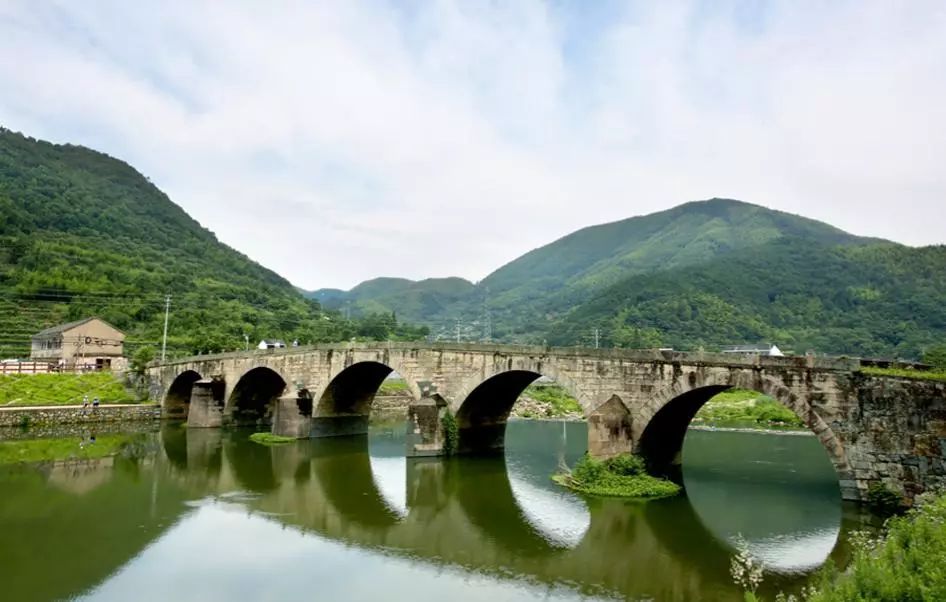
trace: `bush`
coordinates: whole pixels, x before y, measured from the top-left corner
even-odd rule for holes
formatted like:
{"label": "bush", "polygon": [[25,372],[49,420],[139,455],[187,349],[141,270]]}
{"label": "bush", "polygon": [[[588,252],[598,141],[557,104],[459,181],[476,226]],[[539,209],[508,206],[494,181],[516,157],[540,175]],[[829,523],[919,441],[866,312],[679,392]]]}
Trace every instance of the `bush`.
{"label": "bush", "polygon": [[867,494],[867,504],[873,511],[882,516],[887,517],[897,513],[902,508],[902,503],[900,495],[891,490],[882,483],[877,482],[870,485]]}
{"label": "bush", "polygon": [[457,421],[454,415],[447,408],[441,418],[441,425],[444,439],[443,448],[444,455],[452,455],[457,452],[459,444],[459,430]]}
{"label": "bush", "polygon": [[898,601],[935,601],[946,600],[946,502],[946,495],[910,511],[906,516],[889,519],[887,536],[879,540],[865,540],[865,544],[857,546],[851,565],[831,582],[817,585],[818,592],[808,598],[813,602],[857,602],[869,600]]}
{"label": "bush", "polygon": [[622,454],[605,461],[605,466],[608,471],[614,474],[624,476],[635,476],[645,474],[646,470],[644,461],[638,456],[630,454]]}
{"label": "bush", "polygon": [[672,482],[646,474],[643,461],[638,457],[627,453],[605,461],[598,461],[586,454],[579,461],[570,474],[561,474],[553,476],[554,481],[579,492],[604,496],[650,498],[671,496],[679,493],[680,487]]}

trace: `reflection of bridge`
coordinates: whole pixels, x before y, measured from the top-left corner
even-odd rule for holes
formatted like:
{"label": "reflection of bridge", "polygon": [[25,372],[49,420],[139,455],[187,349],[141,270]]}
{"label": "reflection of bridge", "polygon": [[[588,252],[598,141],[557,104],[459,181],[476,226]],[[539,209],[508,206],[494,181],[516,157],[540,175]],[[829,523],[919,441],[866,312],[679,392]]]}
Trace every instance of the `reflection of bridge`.
{"label": "reflection of bridge", "polygon": [[670,474],[679,463],[685,431],[696,412],[712,395],[731,387],[751,388],[773,397],[795,412],[819,437],[836,469],[844,499],[862,499],[869,484],[882,481],[903,494],[908,503],[917,492],[946,481],[946,387],[941,383],[873,376],[862,373],[859,360],[804,357],[738,357],[717,354],[422,343],[339,344],[335,345],[193,357],[148,368],[153,390],[168,416],[186,417],[191,426],[272,422],[274,433],[302,437],[320,437],[366,433],[371,400],[386,376],[395,370],[405,379],[414,399],[409,412],[413,427],[407,455],[436,455],[443,452],[442,416],[448,411],[455,413],[460,431],[459,452],[502,448],[506,420],[516,399],[531,382],[542,375],[552,378],[577,398],[589,422],[589,453],[604,457],[631,450],[644,454],[653,469]]}
{"label": "reflection of bridge", "polygon": [[[10,545],[0,552],[5,570],[4,591],[7,599],[68,599],[98,591],[137,567],[158,567],[154,585],[179,593],[169,584],[193,575],[206,580],[205,565],[180,567],[186,576],[167,566],[167,550],[155,552],[166,541],[187,542],[188,517],[200,517],[203,507],[193,499],[214,498],[208,505],[245,508],[259,520],[275,522],[351,547],[435,566],[460,567],[466,571],[546,587],[578,588],[582,594],[624,595],[659,600],[743,599],[727,578],[730,550],[708,530],[685,496],[644,505],[613,500],[582,500],[542,489],[551,499],[555,524],[541,523],[541,509],[550,499],[538,499],[527,488],[543,489],[508,469],[502,456],[439,460],[394,458],[395,448],[378,449],[373,439],[370,458],[365,436],[312,441],[270,448],[248,442],[244,434],[212,429],[183,429],[172,426],[163,431],[158,449],[148,441],[138,446],[144,457],[129,455],[86,462],[88,472],[50,473],[12,472],[17,486],[6,488],[0,523]],[[819,512],[819,524],[827,531],[837,527],[837,515]],[[787,534],[798,530],[798,526],[775,514],[767,522],[781,524]],[[838,566],[844,566],[847,547],[842,541],[831,554]],[[568,526],[569,537],[552,532],[551,526]],[[226,524],[239,530],[244,511]],[[744,509],[729,503],[722,512],[732,514]],[[56,566],[56,579],[44,579],[50,566]],[[214,549],[214,555],[228,557],[230,550]],[[165,537],[178,528],[184,538]],[[391,498],[399,488],[404,500]],[[160,591],[150,597],[171,599]],[[780,495],[793,495],[789,485]],[[243,556],[245,547],[231,552]]]}
{"label": "reflection of bridge", "polygon": [[[394,464],[401,474],[391,475],[405,489],[406,509],[397,509],[379,486],[377,457],[369,457],[366,437],[341,438],[327,441],[301,441],[294,445],[269,448],[253,444],[240,435],[205,429],[166,429],[162,434],[165,452],[175,468],[172,472],[198,496],[218,495],[240,490],[254,495],[243,496],[239,502],[264,517],[358,547],[505,576],[512,575],[551,586],[565,584],[604,588],[604,592],[672,600],[702,599],[717,591],[719,599],[740,597],[728,579],[727,567],[732,550],[706,529],[686,497],[649,504],[629,504],[619,500],[574,501],[578,508],[568,515],[575,538],[560,538],[534,519],[520,492],[523,484],[510,475],[501,455],[439,462],[413,458]],[[847,546],[835,547],[835,561],[843,561]],[[559,509],[570,502],[559,499],[554,502]],[[837,528],[834,515],[825,521]]]}

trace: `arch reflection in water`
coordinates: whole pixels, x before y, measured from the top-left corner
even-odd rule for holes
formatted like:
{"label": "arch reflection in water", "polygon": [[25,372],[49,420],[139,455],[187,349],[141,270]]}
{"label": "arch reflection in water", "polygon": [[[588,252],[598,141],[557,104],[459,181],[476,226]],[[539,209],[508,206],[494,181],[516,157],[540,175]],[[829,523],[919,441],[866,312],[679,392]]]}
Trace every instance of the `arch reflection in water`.
{"label": "arch reflection in water", "polygon": [[[122,489],[151,501],[136,509],[138,515],[109,523],[108,535],[139,542],[108,570],[83,568],[89,574],[71,579],[76,589],[57,592],[64,598],[90,591],[90,599],[108,599],[107,593],[135,574],[137,588],[154,592],[155,599],[198,599],[186,584],[201,579],[208,583],[247,582],[246,590],[233,593],[234,599],[252,599],[257,584],[292,581],[293,557],[301,551],[326,560],[326,564],[308,562],[307,579],[333,583],[337,575],[363,574],[364,566],[387,567],[378,576],[359,581],[360,591],[347,590],[351,598],[390,595],[392,587],[408,587],[406,576],[436,568],[441,593],[467,591],[472,579],[499,598],[543,596],[550,591],[558,598],[598,596],[666,600],[740,600],[740,594],[728,580],[729,538],[738,531],[763,552],[775,555],[772,565],[787,574],[771,584],[786,589],[798,584],[797,572],[816,561],[794,559],[793,552],[809,542],[808,534],[825,534],[839,507],[819,506],[818,485],[798,487],[805,477],[793,473],[749,487],[757,476],[728,468],[738,457],[752,457],[750,470],[774,461],[766,451],[782,441],[756,440],[752,450],[740,449],[711,433],[698,433],[688,444],[688,486],[692,496],[647,503],[578,498],[547,479],[563,458],[571,464],[584,451],[584,424],[563,425],[554,423],[512,422],[506,457],[403,460],[402,432],[394,428],[371,437],[304,441],[272,448],[246,442],[247,432],[189,429],[162,432],[159,455],[134,463],[134,478],[112,478],[79,496],[63,485],[61,476],[18,487],[20,477],[0,474],[0,483],[10,494],[8,508],[28,508],[44,497],[62,504],[61,515],[72,517],[86,511],[83,500],[108,487],[109,499],[122,500]],[[227,541],[212,562],[190,566],[176,561],[210,532]],[[155,501],[162,505],[160,525],[145,542],[134,533]],[[101,525],[73,521],[67,528],[81,540],[95,541]],[[43,550],[36,549],[32,561],[16,565],[33,579],[45,569]],[[783,503],[803,511],[770,513],[789,485],[800,491]],[[784,438],[785,454],[807,461],[796,448],[800,438]],[[0,526],[12,533],[17,519],[0,508]],[[116,475],[132,465],[115,461]],[[706,459],[706,474],[700,474],[697,458]],[[843,541],[832,554],[843,561]],[[252,548],[254,563],[241,561]],[[705,458],[712,453],[722,460],[715,464]],[[34,538],[53,546],[55,538]],[[165,578],[170,565],[177,578]]]}
{"label": "arch reflection in water", "polygon": [[841,530],[842,507],[834,469],[818,440],[810,435],[779,435],[745,432],[709,432],[693,431],[687,436],[683,471],[687,494],[706,525],[715,536],[733,545],[739,536],[745,539],[752,554],[763,561],[770,571],[785,573],[805,573],[820,567],[834,549]]}

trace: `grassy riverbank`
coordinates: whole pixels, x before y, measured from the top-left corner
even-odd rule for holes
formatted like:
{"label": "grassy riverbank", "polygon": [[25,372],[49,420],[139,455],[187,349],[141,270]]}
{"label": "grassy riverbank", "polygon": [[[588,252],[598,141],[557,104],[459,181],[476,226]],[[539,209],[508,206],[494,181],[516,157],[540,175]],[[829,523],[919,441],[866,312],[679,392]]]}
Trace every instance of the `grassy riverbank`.
{"label": "grassy riverbank", "polygon": [[680,487],[674,483],[647,474],[643,462],[639,457],[628,454],[624,454],[604,461],[598,461],[586,455],[576,464],[573,470],[552,476],[555,482],[576,491],[587,494],[612,497],[649,498],[656,498],[672,496],[680,492]]}
{"label": "grassy riverbank", "polygon": [[76,437],[26,440],[0,441],[0,464],[36,462],[46,462],[55,460],[100,458],[117,454],[126,443],[131,439],[130,435],[118,434],[97,436],[94,440]]}
{"label": "grassy riverbank", "polygon": [[805,425],[793,412],[772,398],[751,390],[733,389],[718,394],[709,400],[698,412],[694,418],[693,424],[719,427],[736,426],[747,426],[767,428],[801,428]]}
{"label": "grassy riverbank", "polygon": [[[778,596],[774,600],[818,602],[907,601],[946,601],[946,493],[922,501],[905,515],[893,518],[887,522],[884,535],[873,537],[863,532],[856,532],[852,540],[854,551],[850,565],[841,573],[829,562],[816,576],[800,596]],[[745,598],[748,602],[761,602],[762,598],[752,593],[764,577],[764,566],[749,557],[743,551],[732,560],[734,581],[747,590]],[[748,579],[751,569],[756,580]]]}
{"label": "grassy riverbank", "polygon": [[79,374],[0,375],[0,406],[76,405],[82,403],[83,396],[87,394],[90,401],[96,397],[103,403],[135,403],[137,399],[133,392],[128,390],[122,382],[108,371]]}
{"label": "grassy riverbank", "polygon": [[577,400],[573,397],[562,387],[554,383],[531,384],[521,395],[513,409],[515,415],[522,418],[582,418],[582,410]]}

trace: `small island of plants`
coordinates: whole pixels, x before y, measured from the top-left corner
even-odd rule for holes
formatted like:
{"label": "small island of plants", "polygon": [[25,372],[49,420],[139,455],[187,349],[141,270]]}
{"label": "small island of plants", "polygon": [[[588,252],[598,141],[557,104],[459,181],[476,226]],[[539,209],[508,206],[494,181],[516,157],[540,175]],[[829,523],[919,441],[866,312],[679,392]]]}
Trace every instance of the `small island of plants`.
{"label": "small island of plants", "polygon": [[249,439],[254,442],[264,445],[276,445],[292,443],[298,440],[296,438],[277,435],[265,432],[258,432],[250,435]]}
{"label": "small island of plants", "polygon": [[639,456],[624,454],[602,461],[597,460],[585,454],[572,470],[556,474],[552,478],[556,483],[585,494],[613,497],[646,498],[657,498],[673,496],[680,492],[680,486],[668,480],[659,478],[648,474],[643,461]]}

